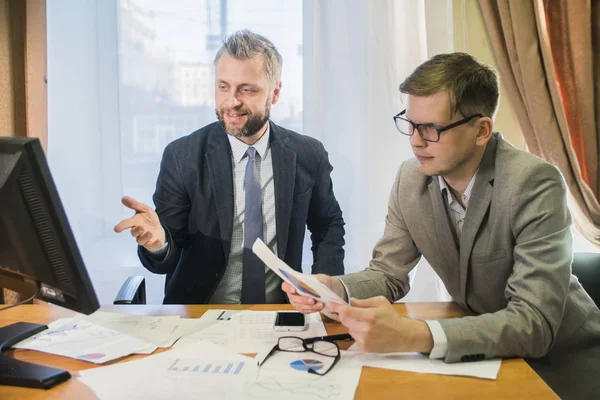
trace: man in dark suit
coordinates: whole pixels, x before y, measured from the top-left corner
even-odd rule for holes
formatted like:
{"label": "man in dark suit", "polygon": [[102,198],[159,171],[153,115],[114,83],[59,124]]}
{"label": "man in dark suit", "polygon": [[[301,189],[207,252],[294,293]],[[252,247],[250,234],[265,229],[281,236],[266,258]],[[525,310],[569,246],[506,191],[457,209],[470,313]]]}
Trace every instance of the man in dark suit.
{"label": "man in dark suit", "polygon": [[136,211],[136,215],[119,223],[114,229],[118,232],[130,228],[139,245],[139,256],[144,266],[154,273],[167,274],[164,303],[190,304],[203,303],[285,303],[286,298],[280,287],[282,281],[249,250],[259,237],[283,260],[297,271],[301,271],[302,249],[306,226],[311,232],[313,258],[312,272],[333,275],[343,274],[344,224],[341,211],[334,195],[330,175],[332,168],[323,145],[315,139],[292,132],[269,121],[270,106],[277,103],[281,88],[280,79],[282,60],[274,45],[264,37],[245,30],[235,33],[227,39],[215,58],[216,82],[215,99],[218,121],[169,144],[164,152],[154,198],[156,210],[129,197],[123,197],[123,204]]}

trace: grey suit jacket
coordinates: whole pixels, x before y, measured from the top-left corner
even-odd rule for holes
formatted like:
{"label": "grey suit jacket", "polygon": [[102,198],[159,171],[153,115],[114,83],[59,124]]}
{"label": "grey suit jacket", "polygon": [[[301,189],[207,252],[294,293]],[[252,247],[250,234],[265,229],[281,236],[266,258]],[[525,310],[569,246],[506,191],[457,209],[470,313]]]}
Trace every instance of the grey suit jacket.
{"label": "grey suit jacket", "polygon": [[374,248],[372,261],[366,270],[342,277],[351,297],[361,298],[382,295],[394,302],[409,292],[408,274],[423,255],[443,281],[448,291],[457,303],[478,316],[440,320],[449,342],[445,362],[468,361],[485,358],[517,356],[539,358],[572,343],[574,333],[591,313],[596,315],[600,312],[570,272],[572,257],[570,225],[571,219],[566,203],[565,186],[561,175],[555,167],[532,155],[514,148],[496,132],[488,144],[476,178],[463,226],[460,244],[456,242],[447,210],[437,179],[422,174],[415,159],[401,164],[390,198],[384,235]]}

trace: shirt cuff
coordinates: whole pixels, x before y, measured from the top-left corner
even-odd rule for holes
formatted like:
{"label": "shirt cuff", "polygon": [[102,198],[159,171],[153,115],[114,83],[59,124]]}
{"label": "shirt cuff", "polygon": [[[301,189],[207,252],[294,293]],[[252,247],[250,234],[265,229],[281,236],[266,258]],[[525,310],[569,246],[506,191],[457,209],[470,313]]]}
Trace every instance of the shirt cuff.
{"label": "shirt cuff", "polygon": [[160,257],[165,255],[168,251],[168,249],[169,243],[167,242],[160,247],[154,250],[147,250],[150,254],[156,257]]}
{"label": "shirt cuff", "polygon": [[433,348],[429,355],[429,359],[441,359],[445,357],[447,352],[447,337],[439,321],[433,320],[425,320],[428,326],[433,338]]}
{"label": "shirt cuff", "polygon": [[349,292],[349,291],[346,285],[343,281],[343,280],[338,277],[334,277],[337,279],[341,282],[343,286],[348,300],[348,304],[351,305],[351,298]]}
{"label": "shirt cuff", "polygon": [[163,227],[163,245],[160,247],[154,250],[147,250],[148,252],[153,258],[158,259],[162,259],[166,256],[168,252],[169,244],[166,240],[166,235]]}

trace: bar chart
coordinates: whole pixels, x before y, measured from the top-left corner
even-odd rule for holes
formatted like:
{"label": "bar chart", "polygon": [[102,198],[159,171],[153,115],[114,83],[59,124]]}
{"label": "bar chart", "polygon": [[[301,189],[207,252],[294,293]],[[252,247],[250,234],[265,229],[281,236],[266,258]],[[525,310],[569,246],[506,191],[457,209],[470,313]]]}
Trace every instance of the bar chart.
{"label": "bar chart", "polygon": [[209,362],[201,364],[192,365],[188,365],[179,358],[176,358],[168,369],[168,371],[177,372],[209,373],[214,374],[228,374],[237,375],[241,373],[246,363],[245,362],[229,363],[217,363]]}

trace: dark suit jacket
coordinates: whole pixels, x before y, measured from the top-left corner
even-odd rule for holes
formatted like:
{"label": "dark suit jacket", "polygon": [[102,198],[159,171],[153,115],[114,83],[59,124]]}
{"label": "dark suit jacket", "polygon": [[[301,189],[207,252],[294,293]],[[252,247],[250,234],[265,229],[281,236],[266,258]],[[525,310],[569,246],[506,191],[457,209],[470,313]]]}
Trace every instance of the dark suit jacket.
{"label": "dark suit jacket", "polygon": [[[231,244],[234,206],[231,149],[226,133],[218,121],[185,137],[175,140],[167,146],[164,152],[154,198],[156,211],[165,230],[169,250],[164,260],[158,261],[140,247],[138,253],[143,265],[154,273],[167,274],[164,304],[188,304],[207,303],[227,267]],[[314,261],[311,272],[332,275],[343,274],[344,224],[341,211],[334,195],[330,175],[332,168],[323,145],[317,140],[285,129],[270,122],[270,137],[275,195],[277,247],[278,256],[292,268],[301,271],[303,241],[307,226],[310,231]]]}

